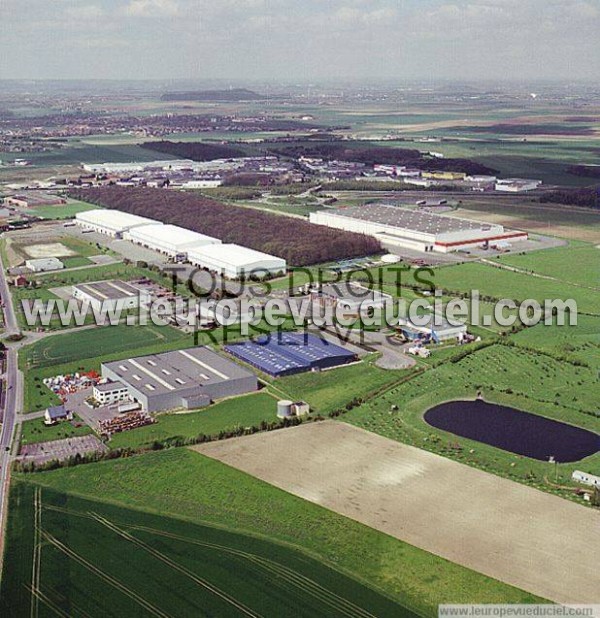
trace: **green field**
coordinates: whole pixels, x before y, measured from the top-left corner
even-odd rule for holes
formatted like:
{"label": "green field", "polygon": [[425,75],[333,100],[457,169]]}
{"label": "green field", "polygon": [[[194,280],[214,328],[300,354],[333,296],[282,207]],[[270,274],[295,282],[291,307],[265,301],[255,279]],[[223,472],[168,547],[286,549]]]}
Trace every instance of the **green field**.
{"label": "green field", "polygon": [[[421,615],[436,616],[438,602],[536,602],[535,597],[413,547],[186,449],[172,450],[18,478],[41,485],[41,527],[43,543],[40,554],[34,552],[35,485],[17,481],[12,490],[6,559],[11,566],[2,582],[2,615],[30,615],[30,593],[27,587],[39,571],[41,592],[70,615],[76,610],[122,616],[141,612],[130,595],[134,592],[172,616],[239,615],[231,609],[211,605],[219,600],[193,581],[190,572],[207,580],[265,616],[314,616],[365,615],[345,604],[339,597],[368,609],[371,616],[404,616],[406,607]],[[259,578],[266,557],[278,566],[266,582]],[[330,592],[306,586],[305,575]],[[331,591],[339,595],[335,604],[326,603]],[[85,565],[91,562],[101,573]],[[48,613],[42,601],[39,610]],[[64,544],[60,551],[55,539]]]}
{"label": "green field", "polygon": [[67,204],[55,206],[40,206],[30,211],[32,215],[47,219],[59,220],[64,219],[74,218],[76,214],[90,210],[98,209],[98,206],[76,200],[68,200]]}
{"label": "green field", "polygon": [[553,354],[564,356],[571,360],[586,363],[596,370],[600,370],[600,317],[583,315],[579,315],[577,325],[572,326],[566,325],[549,327],[541,324],[534,327],[523,330],[512,337],[515,343],[524,346],[541,350]]}
{"label": "green field", "polygon": [[172,349],[173,344],[191,343],[191,337],[170,326],[157,326],[151,324],[144,326],[129,326],[125,325],[103,326],[67,333],[49,336],[25,348],[21,356],[22,366],[32,369],[55,366],[113,355],[126,355],[130,351],[141,348],[164,349]]}
{"label": "green field", "polygon": [[24,421],[21,427],[21,445],[50,441],[86,435],[92,433],[91,428],[82,422],[82,420],[75,416],[72,422],[65,421],[51,426],[45,426],[43,418]]}
{"label": "green field", "polygon": [[532,298],[541,302],[547,299],[574,299],[577,303],[578,311],[596,314],[600,313],[600,295],[598,291],[580,287],[564,282],[559,282],[532,276],[527,274],[513,272],[481,263],[467,263],[458,265],[435,268],[433,277],[426,276],[432,280],[437,288],[446,289],[450,291],[465,291],[478,290],[481,297],[486,296],[497,298],[507,298],[521,301]]}
{"label": "green field", "polygon": [[294,400],[307,400],[314,412],[326,414],[331,411],[344,406],[355,398],[364,397],[375,391],[400,379],[407,374],[403,371],[388,371],[374,366],[374,355],[356,364],[327,371],[314,373],[310,372],[279,378],[272,382],[271,390]]}
{"label": "green field", "polygon": [[600,295],[600,249],[594,246],[586,244],[572,244],[568,246],[534,252],[522,255],[510,255],[501,257],[498,261],[504,264],[538,274],[555,278],[568,283],[573,283],[596,288]]}
{"label": "green field", "polygon": [[265,392],[259,392],[225,400],[195,412],[157,415],[155,424],[116,434],[111,439],[109,446],[113,448],[129,447],[134,448],[151,448],[154,442],[168,443],[181,439],[195,438],[203,434],[209,436],[218,436],[220,432],[225,432],[248,427],[258,427],[262,421],[271,422],[276,420],[276,399]]}
{"label": "green field", "polygon": [[[353,410],[344,416],[344,420],[379,434],[456,459],[461,462],[547,490],[552,490],[543,479],[550,471],[547,463],[520,456],[477,442],[452,435],[426,424],[422,417],[428,409],[442,402],[457,399],[473,399],[481,390],[486,400],[503,404],[582,427],[596,432],[600,431],[600,419],[597,415],[598,387],[596,372],[588,367],[572,365],[542,354],[504,345],[493,345],[477,351],[456,362],[447,362],[418,376]],[[580,462],[559,465],[559,481],[568,484],[573,469],[585,469],[598,474],[600,470],[600,452]],[[392,411],[391,405],[399,406],[397,412]]]}

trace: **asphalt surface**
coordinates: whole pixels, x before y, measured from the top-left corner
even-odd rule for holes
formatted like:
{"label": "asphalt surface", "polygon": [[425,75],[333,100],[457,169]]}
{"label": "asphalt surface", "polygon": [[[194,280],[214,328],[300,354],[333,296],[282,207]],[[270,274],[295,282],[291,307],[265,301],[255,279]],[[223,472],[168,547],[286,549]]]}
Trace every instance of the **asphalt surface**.
{"label": "asphalt surface", "polygon": [[[8,495],[10,480],[10,471],[12,458],[11,449],[16,421],[17,411],[21,403],[21,387],[18,370],[16,349],[7,349],[5,380],[6,387],[5,407],[3,413],[3,420],[0,435],[0,573],[2,562],[8,500]],[[5,276],[4,265],[0,256],[0,295],[4,304],[5,331],[7,335],[16,334],[20,332],[17,322],[11,296]]]}

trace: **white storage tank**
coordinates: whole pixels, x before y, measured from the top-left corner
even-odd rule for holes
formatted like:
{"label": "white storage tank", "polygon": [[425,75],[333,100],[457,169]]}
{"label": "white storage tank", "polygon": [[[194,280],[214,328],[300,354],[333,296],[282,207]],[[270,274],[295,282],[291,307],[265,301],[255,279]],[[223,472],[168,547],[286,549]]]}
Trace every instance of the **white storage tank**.
{"label": "white storage tank", "polygon": [[279,400],[277,404],[277,418],[288,418],[293,416],[292,408],[293,406],[293,402],[289,400]]}

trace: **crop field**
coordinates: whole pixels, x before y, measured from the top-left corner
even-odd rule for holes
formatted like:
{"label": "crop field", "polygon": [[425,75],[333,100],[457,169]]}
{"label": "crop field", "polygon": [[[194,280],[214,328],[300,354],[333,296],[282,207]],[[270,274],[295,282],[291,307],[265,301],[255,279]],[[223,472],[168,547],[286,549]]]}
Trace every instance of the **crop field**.
{"label": "crop field", "polygon": [[[584,366],[576,366],[539,353],[505,345],[492,345],[472,353],[456,362],[449,362],[434,368],[390,390],[346,414],[344,419],[365,429],[457,460],[470,465],[549,491],[556,491],[567,497],[573,497],[571,493],[555,489],[547,478],[554,472],[547,463],[520,456],[471,440],[458,437],[432,427],[423,421],[423,415],[429,408],[446,401],[462,399],[474,399],[480,391],[486,401],[495,402],[594,431],[600,433],[600,419],[597,415],[598,381],[595,370]],[[556,472],[559,483],[569,485],[572,470],[584,468],[600,474],[600,452],[580,462],[559,465]]]}
{"label": "crop field", "polygon": [[13,519],[19,521],[7,548],[12,567],[3,582],[2,614],[13,616],[40,616],[100,613],[104,616],[156,615],[161,616],[312,616],[317,615],[410,616],[414,614],[380,593],[296,550],[263,540],[216,528],[148,514],[66,495],[20,482],[14,487],[13,503],[19,511]]}
{"label": "crop field", "polygon": [[[189,537],[197,537],[190,529],[197,523],[196,530],[208,528],[220,536],[214,543],[224,545],[229,531],[235,532],[236,548],[244,550],[247,538],[258,543],[267,538],[270,558],[279,562],[281,544],[290,551],[288,567],[297,564],[292,558],[298,551],[312,573],[300,572],[312,578],[324,568],[336,569],[329,576],[317,578],[320,584],[327,587],[335,573],[345,573],[356,590],[364,598],[371,613],[354,615],[386,615],[371,594],[377,589],[394,602],[392,615],[400,615],[404,606],[422,615],[437,616],[437,604],[450,597],[456,602],[537,602],[533,596],[426,552],[299,498],[187,449],[171,449],[166,451],[26,476],[20,476],[12,495],[11,508],[16,516],[10,518],[7,558],[14,567],[3,584],[2,602],[23,605],[28,611],[30,595],[25,585],[31,581],[33,548],[32,493],[36,484],[42,486],[42,504],[56,501],[60,507],[98,513],[120,526],[140,524]],[[156,577],[147,574],[146,562],[142,561],[139,567],[119,568],[103,567],[114,577],[138,590],[138,572],[169,599],[169,586],[177,590],[187,583],[180,572],[176,584],[168,577],[168,569]],[[69,533],[69,523],[61,535],[49,530],[55,537],[71,539],[68,545],[78,553],[93,552],[105,537],[101,526],[97,535],[84,532],[95,522],[81,517],[82,533]],[[96,600],[99,587],[106,594],[114,594],[113,588],[98,578],[87,577],[85,581],[74,579],[60,589],[65,596],[85,605],[84,594]],[[130,564],[133,555],[140,560],[140,552],[128,553],[134,549],[114,536],[101,546],[114,558],[113,565]],[[271,587],[260,589],[265,604],[281,595],[273,581]],[[236,559],[234,569],[229,555],[222,568],[229,567],[230,575],[240,568],[248,576],[243,563]],[[42,589],[44,578],[63,570],[58,568],[45,569],[42,563]],[[332,607],[308,615],[337,615]],[[189,590],[181,597],[195,600],[200,591]],[[46,517],[47,509],[42,511],[42,529],[50,523]],[[160,537],[165,543],[160,550],[169,552],[168,537]],[[211,558],[209,563],[216,575],[221,573]],[[228,592],[237,589],[237,582],[231,582]],[[301,604],[311,602],[309,597],[293,609],[297,613]],[[293,585],[284,596],[296,594]],[[299,615],[286,613],[266,613],[262,615]],[[98,558],[105,565],[103,552]],[[155,591],[147,598],[156,599]],[[185,555],[185,546],[178,550]],[[202,559],[209,560],[202,550]],[[137,534],[131,527],[128,532]]]}
{"label": "crop field", "polygon": [[501,257],[498,261],[503,264],[561,280],[567,283],[575,283],[585,286],[596,288],[600,295],[600,248],[586,244],[579,244],[566,247],[553,248],[522,255],[510,255]]}
{"label": "crop field", "polygon": [[595,243],[600,243],[600,213],[590,208],[581,208],[551,204],[538,204],[526,198],[504,201],[500,204],[493,201],[472,199],[463,199],[463,204],[452,213],[459,217],[504,225],[505,227],[521,229],[534,233],[549,235]]}
{"label": "crop field", "polygon": [[112,448],[128,447],[133,448],[151,448],[154,442],[168,443],[183,439],[194,438],[203,434],[207,436],[218,436],[220,432],[226,432],[241,428],[260,426],[261,421],[271,422],[276,420],[276,399],[265,392],[259,392],[225,400],[198,411],[173,414],[161,414],[156,417],[157,423],[125,432],[115,434],[108,445]]}
{"label": "crop field", "polygon": [[587,531],[597,522],[594,511],[435,455],[336,421],[327,421],[292,428],[282,431],[258,434],[195,446],[196,450],[303,498],[452,561],[558,603],[594,602],[598,589],[592,581],[597,567],[591,548],[600,549],[600,539],[591,540]]}

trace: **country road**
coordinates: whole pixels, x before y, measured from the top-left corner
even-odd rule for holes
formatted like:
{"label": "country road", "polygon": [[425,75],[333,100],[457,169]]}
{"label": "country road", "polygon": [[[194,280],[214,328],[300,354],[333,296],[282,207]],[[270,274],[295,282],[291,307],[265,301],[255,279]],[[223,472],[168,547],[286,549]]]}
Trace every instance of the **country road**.
{"label": "country road", "polygon": [[[11,449],[16,421],[17,413],[22,405],[22,392],[17,361],[17,350],[13,348],[8,348],[6,358],[5,385],[6,391],[5,404],[0,435],[0,576],[2,571],[8,500],[8,496],[10,481],[10,471],[12,459]],[[4,314],[6,330],[6,335],[16,334],[20,332],[17,322],[11,296],[5,276],[4,265],[0,256],[0,295],[4,304]]]}

